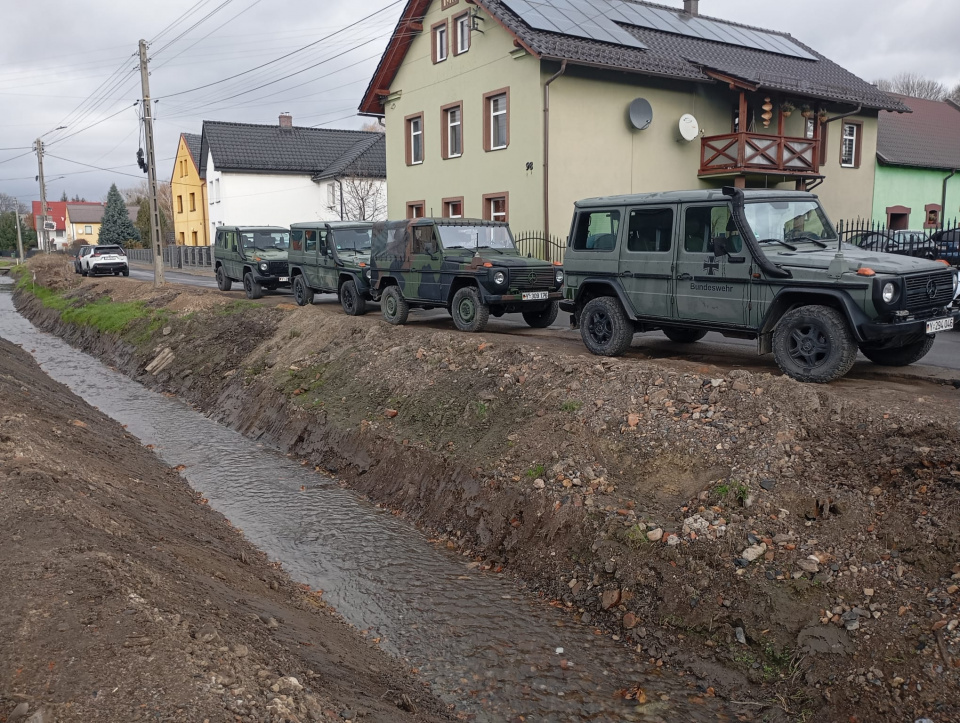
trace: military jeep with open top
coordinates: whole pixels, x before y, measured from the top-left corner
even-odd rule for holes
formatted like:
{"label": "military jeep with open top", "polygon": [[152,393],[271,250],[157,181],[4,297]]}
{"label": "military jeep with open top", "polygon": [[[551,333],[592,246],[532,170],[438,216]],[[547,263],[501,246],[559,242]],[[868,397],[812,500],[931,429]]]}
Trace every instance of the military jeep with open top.
{"label": "military jeep with open top", "polygon": [[491,314],[498,317],[506,313],[521,313],[526,323],[533,328],[546,328],[556,320],[564,269],[558,264],[520,255],[507,223],[473,219],[420,218],[411,220],[376,224],[373,230],[372,250],[368,272],[372,296],[381,302],[383,317],[391,324],[405,324],[410,308],[446,308],[460,331],[477,332],[484,328]]}
{"label": "military jeep with open top", "polygon": [[815,195],[808,192],[728,189],[643,194],[597,198],[577,202],[564,262],[566,278],[562,308],[573,313],[571,321],[591,353],[613,356],[626,352],[636,332],[659,330],[676,343],[694,343],[713,330],[730,337],[758,339],[758,353],[771,353],[784,373],[800,381],[825,383],[843,376],[853,366],[858,350],[879,365],[904,366],[920,360],[930,350],[937,332],[953,329],[958,313],[949,307],[958,287],[957,271],[936,261],[864,250],[841,242]]}
{"label": "military jeep with open top", "polygon": [[274,227],[222,226],[217,229],[214,247],[215,274],[218,287],[221,291],[230,291],[233,282],[241,282],[248,299],[256,299],[262,297],[264,289],[271,291],[290,286],[288,262],[289,232],[288,228]]}
{"label": "military jeep with open top", "polygon": [[366,313],[370,291],[368,281],[364,273],[369,263],[373,222],[347,221],[343,222],[323,222],[297,223],[291,225],[291,246],[289,254],[290,274],[294,297],[297,304],[303,306],[312,304],[315,293],[336,293],[345,312],[349,315],[358,316]]}

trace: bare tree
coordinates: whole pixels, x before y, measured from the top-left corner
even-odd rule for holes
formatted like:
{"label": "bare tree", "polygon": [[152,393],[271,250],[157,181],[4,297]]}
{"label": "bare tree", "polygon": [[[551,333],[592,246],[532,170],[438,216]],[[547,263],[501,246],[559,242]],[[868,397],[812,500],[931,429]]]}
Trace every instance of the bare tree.
{"label": "bare tree", "polygon": [[[162,218],[164,222],[174,217],[173,214],[172,191],[169,182],[158,181],[157,185],[158,203]],[[141,199],[149,199],[149,184],[147,180],[144,180],[135,185],[120,190],[126,204],[131,205],[138,204]]]}
{"label": "bare tree", "polygon": [[951,100],[955,103],[960,104],[960,82],[949,92],[946,99]]}
{"label": "bare tree", "polygon": [[385,133],[385,126],[375,121],[371,121],[362,125],[361,128],[362,131],[373,132]]}
{"label": "bare tree", "polygon": [[897,75],[890,79],[878,79],[875,84],[882,91],[918,98],[932,100],[942,100],[948,95],[948,88],[940,82],[915,73],[904,72]]}
{"label": "bare tree", "polygon": [[339,188],[342,195],[342,202],[343,220],[362,220],[371,221],[382,220],[386,218],[387,204],[385,183],[382,179],[359,177],[347,177],[338,180]]}
{"label": "bare tree", "polygon": [[0,193],[0,211],[9,211],[18,210],[21,216],[30,212],[30,207],[13,196],[4,193]]}

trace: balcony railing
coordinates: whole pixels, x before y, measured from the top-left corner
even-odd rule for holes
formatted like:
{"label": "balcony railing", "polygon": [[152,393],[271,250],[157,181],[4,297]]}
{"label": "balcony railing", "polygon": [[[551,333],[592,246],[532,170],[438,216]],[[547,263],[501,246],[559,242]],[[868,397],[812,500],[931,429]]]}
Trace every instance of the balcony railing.
{"label": "balcony railing", "polygon": [[819,171],[819,140],[743,132],[716,136],[710,136],[702,138],[700,175],[746,172],[775,173],[800,176],[816,175]]}

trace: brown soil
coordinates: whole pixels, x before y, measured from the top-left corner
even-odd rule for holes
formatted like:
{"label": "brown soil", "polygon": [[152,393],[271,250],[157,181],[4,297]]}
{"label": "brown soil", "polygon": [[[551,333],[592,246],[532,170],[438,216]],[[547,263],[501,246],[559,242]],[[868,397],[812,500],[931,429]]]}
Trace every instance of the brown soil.
{"label": "brown soil", "polygon": [[[770,705],[769,712],[797,720],[898,721],[926,716],[937,723],[960,720],[960,531],[960,390],[923,382],[850,381],[825,387],[805,386],[781,377],[666,360],[597,359],[549,339],[494,334],[466,335],[434,328],[390,327],[374,316],[352,318],[331,307],[225,307],[172,317],[167,332],[140,343],[65,324],[23,293],[17,301],[28,317],[149,385],[179,395],[225,423],[330,470],[378,501],[401,510],[455,547],[474,552],[483,566],[519,574],[588,624],[617,635],[659,664],[689,667],[717,679],[718,695]],[[80,284],[73,293],[78,302],[105,294],[181,309],[212,293],[185,288],[157,290],[129,280],[108,279]],[[165,348],[174,354],[172,363],[155,376],[143,370]],[[41,280],[61,274],[37,262]]]}
{"label": "brown soil", "polygon": [[326,608],[321,597],[295,584],[187,487],[176,472],[166,467],[117,424],[50,379],[24,351],[0,339],[0,530],[0,581],[0,721],[138,721],[343,721],[342,713],[382,722],[447,720],[446,709],[411,676]]}

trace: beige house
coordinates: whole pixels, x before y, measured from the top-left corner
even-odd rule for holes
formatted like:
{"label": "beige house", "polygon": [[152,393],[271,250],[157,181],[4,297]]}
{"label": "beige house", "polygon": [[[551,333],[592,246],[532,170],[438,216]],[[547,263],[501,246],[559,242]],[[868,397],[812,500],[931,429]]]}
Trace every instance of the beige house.
{"label": "beige house", "polygon": [[409,0],[360,106],[360,113],[385,118],[387,131],[388,213],[391,218],[420,215],[481,217],[509,221],[515,231],[539,231],[565,238],[574,200],[601,195],[716,187],[721,185],[816,189],[833,218],[867,215],[872,211],[878,112],[885,110],[907,112],[908,108],[788,35],[699,16],[697,2],[686,0],[684,10],[624,0]]}

